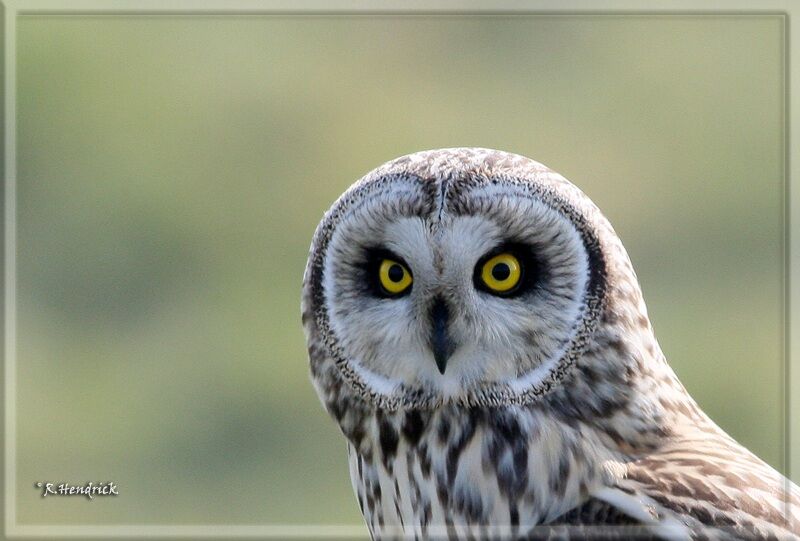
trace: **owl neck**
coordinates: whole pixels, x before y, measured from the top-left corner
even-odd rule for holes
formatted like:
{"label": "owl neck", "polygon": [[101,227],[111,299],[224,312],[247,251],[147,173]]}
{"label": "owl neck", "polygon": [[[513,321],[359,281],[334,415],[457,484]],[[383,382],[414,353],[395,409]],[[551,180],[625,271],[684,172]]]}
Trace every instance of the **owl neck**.
{"label": "owl neck", "polygon": [[608,448],[627,454],[651,451],[696,426],[708,427],[710,422],[688,393],[666,361],[654,334],[639,285],[628,260],[620,257],[621,264],[609,274],[606,289],[605,305],[596,329],[584,352],[577,361],[570,378],[537,406],[545,411],[550,411],[562,418],[581,422],[595,428],[605,441]]}

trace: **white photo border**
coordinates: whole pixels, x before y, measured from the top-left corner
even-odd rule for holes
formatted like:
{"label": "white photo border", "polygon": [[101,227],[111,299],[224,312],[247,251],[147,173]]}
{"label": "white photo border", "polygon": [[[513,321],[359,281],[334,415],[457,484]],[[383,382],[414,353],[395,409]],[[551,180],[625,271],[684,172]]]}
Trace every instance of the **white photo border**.
{"label": "white photo border", "polygon": [[784,125],[783,291],[784,307],[783,355],[784,385],[779,391],[784,404],[783,419],[784,445],[782,461],[787,478],[800,482],[800,394],[793,396],[790,390],[800,387],[800,354],[791,346],[800,343],[800,318],[800,278],[798,260],[800,252],[800,191],[791,187],[800,176],[800,144],[800,126],[798,94],[800,87],[800,47],[790,28],[800,15],[800,3],[793,0],[578,0],[374,0],[46,0],[11,0],[3,2],[2,23],[4,31],[2,63],[4,132],[0,136],[3,181],[4,345],[3,426],[4,434],[4,533],[7,538],[213,538],[344,539],[367,538],[365,526],[321,525],[22,525],[16,522],[16,147],[16,22],[20,15],[41,14],[80,15],[165,15],[320,14],[343,15],[433,14],[508,15],[618,15],[757,16],[774,16],[783,18],[784,60],[783,101]]}

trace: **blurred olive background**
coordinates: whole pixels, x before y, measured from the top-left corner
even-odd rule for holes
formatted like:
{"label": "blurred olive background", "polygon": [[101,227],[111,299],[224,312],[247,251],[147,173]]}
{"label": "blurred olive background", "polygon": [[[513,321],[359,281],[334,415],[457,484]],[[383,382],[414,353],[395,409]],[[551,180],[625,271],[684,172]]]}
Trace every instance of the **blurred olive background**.
{"label": "blurred olive background", "polygon": [[[371,168],[398,155],[433,147],[486,146],[521,153],[549,165],[579,185],[605,211],[631,253],[662,348],[688,389],[723,428],[774,466],[782,468],[782,374],[783,32],[779,17],[301,16],[26,16],[18,23],[18,298],[17,505],[20,524],[307,524],[361,524],[348,479],[344,441],[321,408],[309,380],[298,306],[302,275],[312,233],[323,212],[347,186]],[[114,481],[121,492],[117,499],[40,498],[34,481]]]}

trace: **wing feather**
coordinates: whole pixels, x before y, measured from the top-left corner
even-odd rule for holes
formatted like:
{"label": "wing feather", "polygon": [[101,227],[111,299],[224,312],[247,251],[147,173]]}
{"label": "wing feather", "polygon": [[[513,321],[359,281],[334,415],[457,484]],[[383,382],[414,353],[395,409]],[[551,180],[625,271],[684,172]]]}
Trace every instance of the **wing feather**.
{"label": "wing feather", "polygon": [[639,524],[660,539],[800,539],[800,490],[776,471],[714,426],[715,430],[670,443],[658,451],[636,460],[616,465],[618,473],[605,487],[593,491],[589,500],[553,522],[568,525]]}

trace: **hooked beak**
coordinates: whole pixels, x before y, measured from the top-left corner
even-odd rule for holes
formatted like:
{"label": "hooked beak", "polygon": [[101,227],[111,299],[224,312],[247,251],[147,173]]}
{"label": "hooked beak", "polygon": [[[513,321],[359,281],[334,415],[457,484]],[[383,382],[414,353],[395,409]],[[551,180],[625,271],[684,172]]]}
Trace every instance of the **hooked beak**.
{"label": "hooked beak", "polygon": [[430,311],[431,328],[430,345],[437,366],[439,371],[442,375],[445,373],[447,362],[454,350],[453,344],[448,334],[449,310],[444,300],[440,297],[436,297]]}

